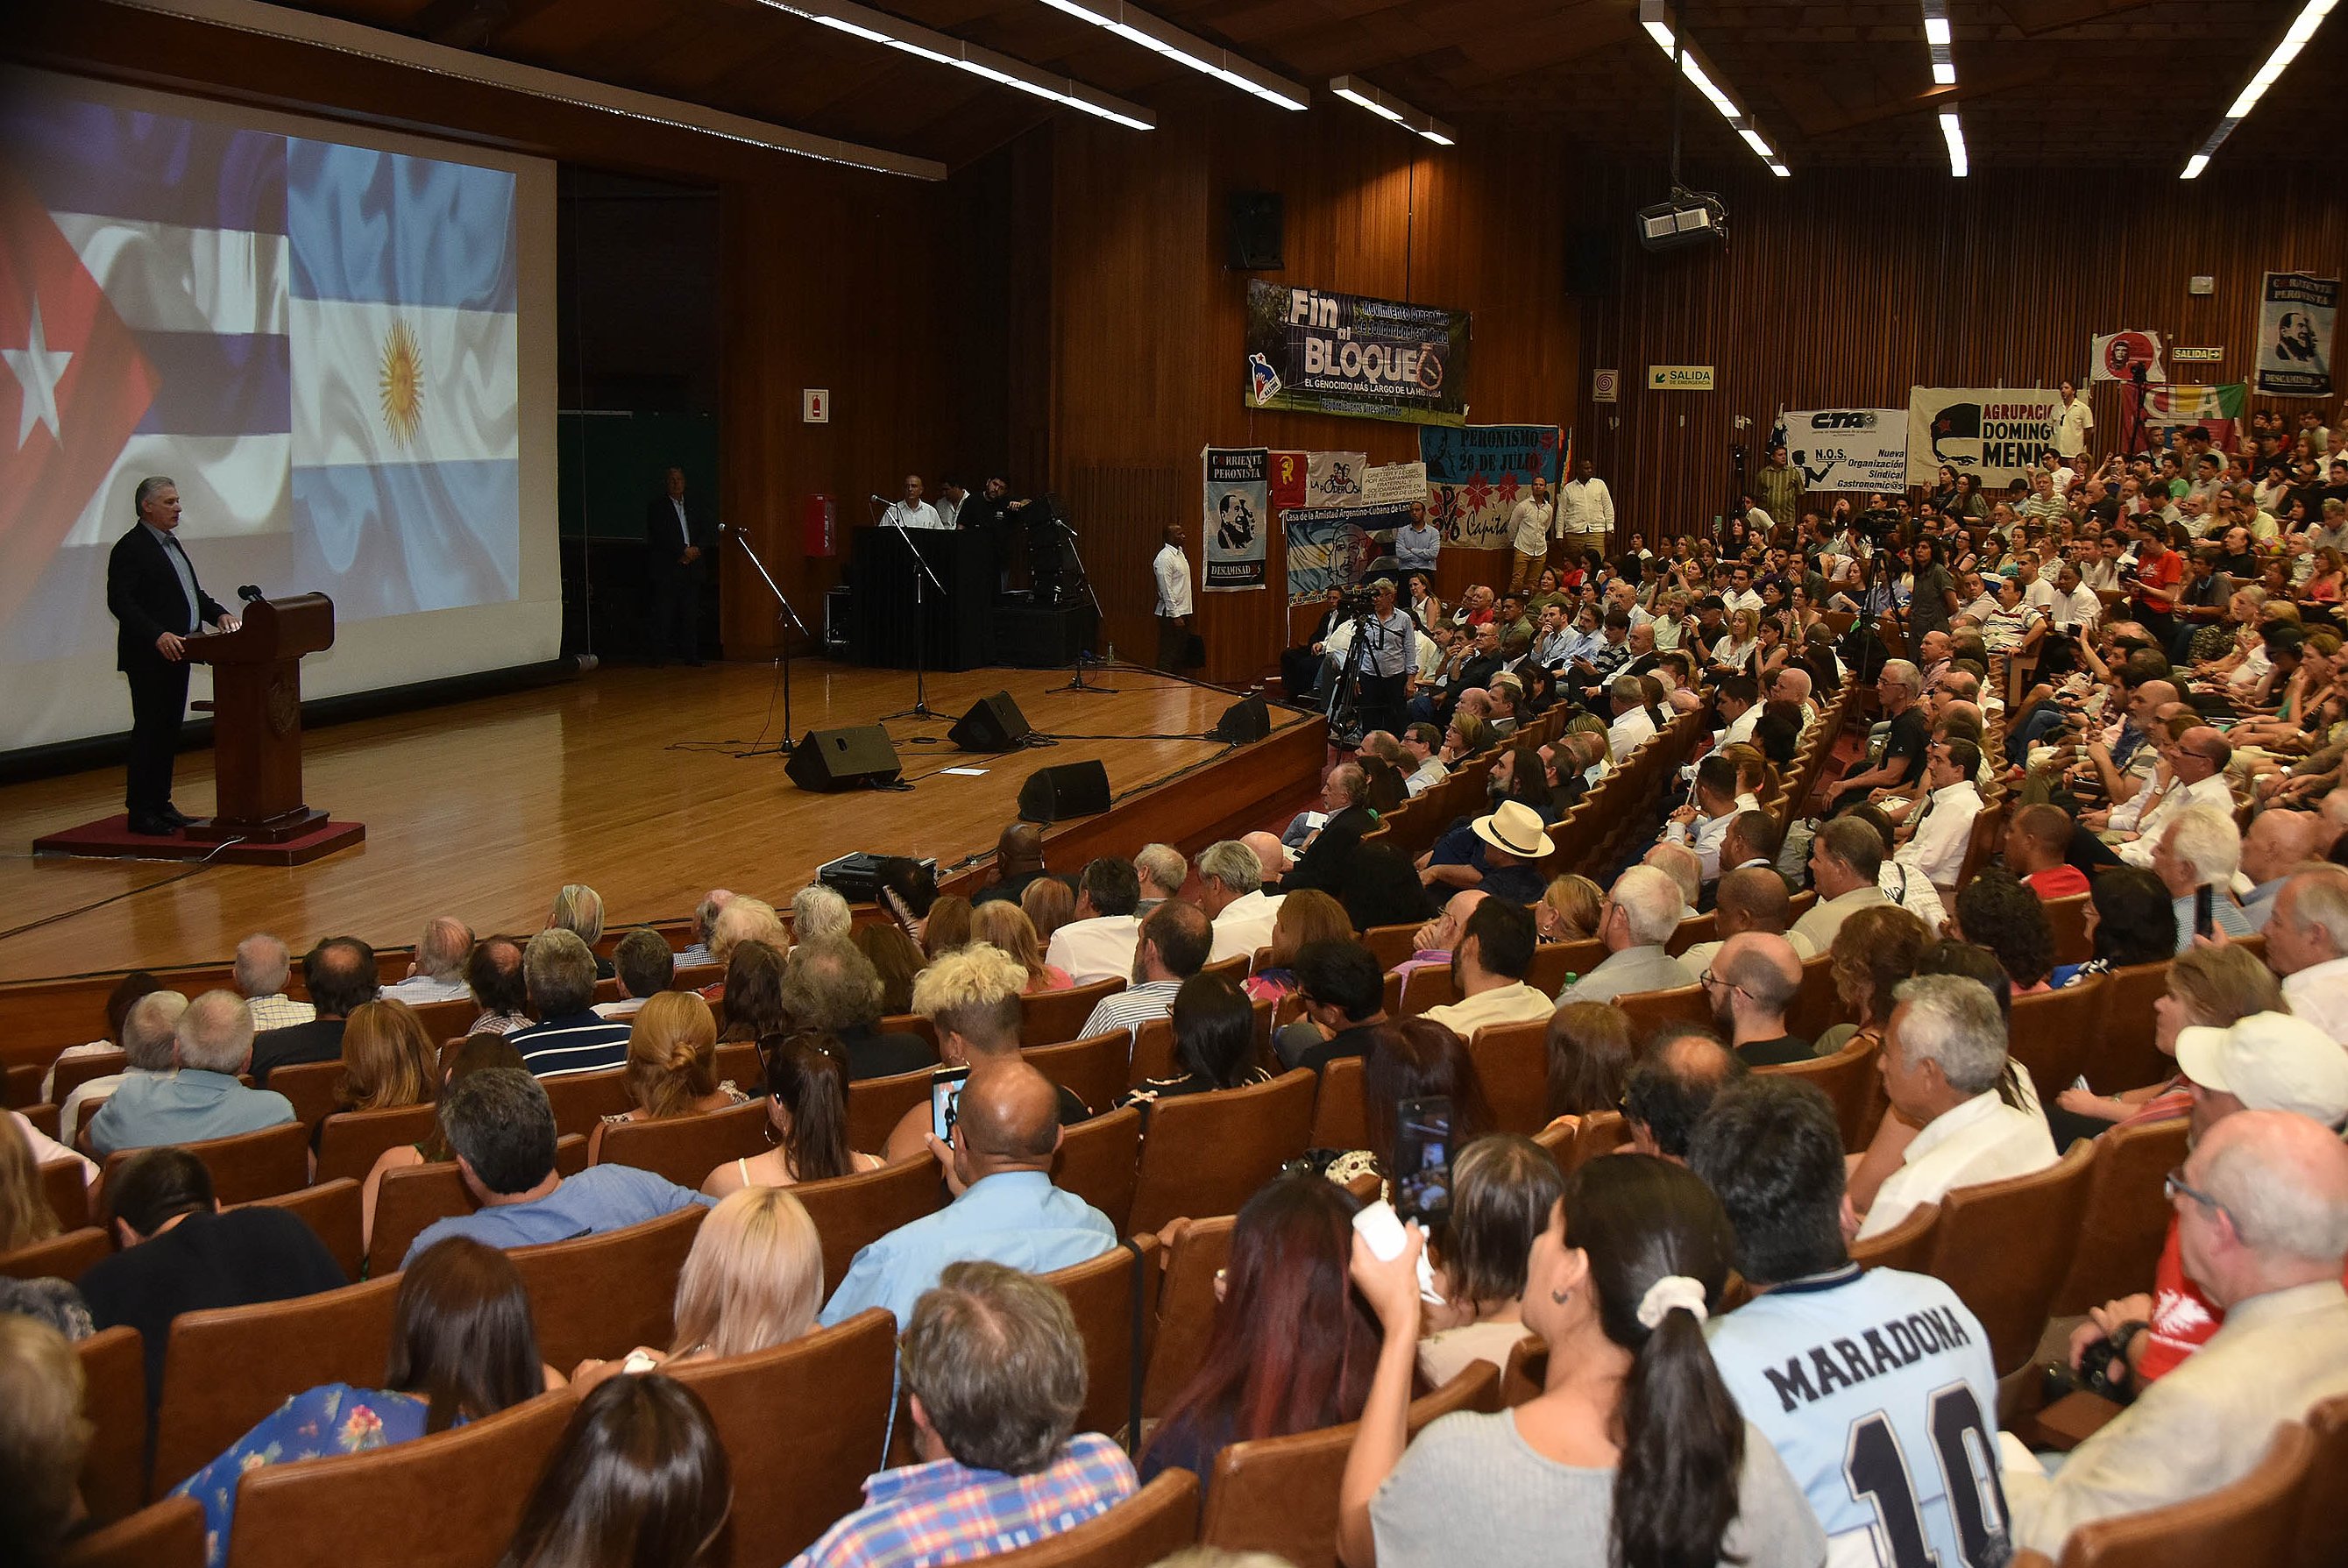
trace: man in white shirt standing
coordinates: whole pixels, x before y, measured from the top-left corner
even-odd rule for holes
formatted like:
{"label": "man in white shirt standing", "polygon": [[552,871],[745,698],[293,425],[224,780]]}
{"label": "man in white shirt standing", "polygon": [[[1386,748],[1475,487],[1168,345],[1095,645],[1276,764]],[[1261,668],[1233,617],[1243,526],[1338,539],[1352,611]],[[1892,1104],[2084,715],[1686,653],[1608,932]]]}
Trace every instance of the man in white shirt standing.
{"label": "man in white shirt standing", "polygon": [[1151,563],[1156,589],[1155,612],[1158,623],[1158,669],[1172,672],[1180,669],[1189,639],[1192,612],[1192,583],[1189,564],[1184,550],[1184,531],[1179,523],[1169,523],[1165,528],[1162,546]]}
{"label": "man in white shirt standing", "polygon": [[2005,1026],[1993,995],[1980,982],[1953,975],[1909,979],[1899,985],[1879,1061],[1887,1096],[1900,1118],[1921,1128],[1904,1153],[1902,1166],[1886,1179],[1855,1233],[1861,1240],[1890,1231],[1921,1204],[1940,1202],[1950,1191],[2039,1171],[2055,1163],[2058,1156],[2045,1121],[2037,1109],[2019,1110],[2002,1100],[1998,1085],[2007,1061]]}
{"label": "man in white shirt standing", "polygon": [[1511,513],[1511,530],[1514,558],[1509,588],[1521,596],[1529,596],[1537,584],[1546,560],[1556,510],[1545,478],[1535,476],[1529,492],[1517,502]]}
{"label": "man in white shirt standing", "polygon": [[1602,549],[1604,541],[1615,526],[1615,511],[1611,493],[1604,482],[1594,476],[1592,463],[1586,458],[1575,463],[1575,477],[1560,486],[1559,515],[1560,528],[1569,540],[1590,550]]}
{"label": "man in white shirt standing", "polygon": [[2075,387],[2070,380],[2058,383],[2059,401],[2054,411],[2054,442],[2055,449],[2066,461],[2066,466],[2077,470],[2087,450],[2087,438],[2095,425],[2092,410],[2086,399],[2078,396]]}
{"label": "man in white shirt standing", "polygon": [[915,473],[906,477],[903,500],[891,504],[884,520],[903,527],[939,530],[950,526],[923,498],[924,487],[922,478]]}
{"label": "man in white shirt standing", "polygon": [[1939,888],[1954,888],[1964,861],[1973,822],[1983,806],[1973,781],[1980,760],[1979,748],[1970,740],[1959,738],[1933,742],[1929,748],[1924,779],[1931,791],[1916,809],[1893,860],[1916,871]]}
{"label": "man in white shirt standing", "polygon": [[1269,945],[1282,894],[1264,892],[1265,871],[1256,851],[1238,841],[1223,841],[1211,845],[1199,856],[1195,868],[1200,883],[1200,903],[1213,923],[1213,938],[1208,963],[1251,954]]}

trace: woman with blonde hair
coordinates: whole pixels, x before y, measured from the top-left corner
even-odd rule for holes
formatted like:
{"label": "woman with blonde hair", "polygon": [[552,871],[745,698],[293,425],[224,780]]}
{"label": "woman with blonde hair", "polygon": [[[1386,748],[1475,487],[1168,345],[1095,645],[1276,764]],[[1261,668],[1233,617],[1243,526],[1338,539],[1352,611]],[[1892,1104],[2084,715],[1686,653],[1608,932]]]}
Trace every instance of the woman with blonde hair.
{"label": "woman with blonde hair", "polygon": [[[546,930],[563,929],[579,935],[592,951],[603,934],[604,920],[602,901],[595,890],[583,884],[566,884],[558,891],[545,923]],[[615,970],[610,961],[600,954],[592,954],[598,980],[613,978]]]}
{"label": "woman with blonde hair", "polygon": [[1356,934],[1342,904],[1328,893],[1314,888],[1289,893],[1282,901],[1273,923],[1267,965],[1247,979],[1245,989],[1251,1001],[1269,999],[1276,1002],[1297,988],[1293,967],[1297,954],[1307,943],[1323,939],[1351,940]]}
{"label": "woman with blonde hair", "polygon": [[1604,900],[1603,891],[1591,879],[1573,872],[1554,877],[1532,909],[1539,940],[1547,944],[1587,940],[1594,935]]}
{"label": "woman with blonde hair", "polygon": [[767,1093],[769,1139],[778,1146],[764,1154],[730,1161],[710,1172],[700,1188],[706,1196],[721,1199],[746,1187],[784,1187],[877,1170],[884,1163],[879,1156],[853,1151],[848,1142],[846,1050],[829,1033],[769,1037],[758,1043]]}
{"label": "woman with blonde hair", "polygon": [[1046,875],[1038,877],[1023,890],[1018,900],[1019,907],[1028,917],[1039,943],[1047,945],[1053,934],[1074,918],[1075,893],[1069,884],[1058,877]]}
{"label": "woman with blonde hair", "polygon": [[[715,1206],[704,1220],[679,1277],[673,1306],[674,1335],[668,1348],[641,1346],[633,1353],[661,1366],[750,1355],[797,1340],[812,1329],[824,1295],[824,1261],[815,1225],[798,1199],[783,1187],[759,1186],[738,1190]],[[620,1367],[623,1362],[589,1359],[575,1368],[572,1382],[583,1392]]]}
{"label": "woman with blonde hair", "polygon": [[349,1015],[342,1039],[343,1075],[335,1091],[339,1110],[367,1111],[423,1104],[436,1098],[438,1052],[417,1013],[397,999],[381,999],[358,1006]]}
{"label": "woman with blonde hair", "polygon": [[1023,988],[1025,995],[1072,988],[1074,980],[1066,972],[1046,962],[1044,945],[1033,923],[1020,904],[1007,899],[995,899],[976,906],[972,913],[972,940],[994,946],[1018,960],[1027,971],[1028,982]]}
{"label": "woman with blonde hair", "polygon": [[1741,607],[1731,612],[1727,618],[1728,632],[1715,645],[1710,653],[1714,669],[1733,673],[1746,671],[1757,645],[1758,614],[1749,607]]}
{"label": "woman with blonde hair", "polygon": [[[1721,754],[1735,762],[1737,772],[1736,787],[1740,799],[1739,810],[1755,810],[1776,789],[1776,769],[1758,748],[1749,743],[1741,742],[1723,748]],[[1744,804],[1741,798],[1750,796],[1753,804]]]}
{"label": "woman with blonde hair", "polygon": [[0,1253],[13,1252],[59,1234],[60,1223],[48,1201],[33,1149],[12,1118],[0,1118]]}
{"label": "woman with blonde hair", "polygon": [[[718,1082],[716,1068],[716,1027],[709,1006],[691,993],[671,991],[655,995],[636,1013],[632,1023],[624,1076],[634,1108],[602,1119],[602,1126],[652,1120],[716,1111],[747,1102],[749,1097],[731,1082]],[[601,1125],[591,1135],[590,1163],[601,1146]]]}

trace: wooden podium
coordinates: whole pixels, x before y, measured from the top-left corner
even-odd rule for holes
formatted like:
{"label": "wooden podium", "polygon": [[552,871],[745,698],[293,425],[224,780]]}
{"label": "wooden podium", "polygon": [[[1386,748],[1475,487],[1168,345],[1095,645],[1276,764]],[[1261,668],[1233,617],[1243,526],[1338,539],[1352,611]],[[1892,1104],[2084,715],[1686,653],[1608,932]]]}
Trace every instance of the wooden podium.
{"label": "wooden podium", "polygon": [[328,815],[305,804],[303,785],[300,666],[301,656],[333,645],[335,608],[326,594],[310,593],[246,603],[239,630],[189,637],[188,657],[213,666],[214,697],[206,707],[213,712],[217,814],[186,827],[184,836],[193,842],[214,845],[232,839],[252,845],[280,845],[317,837]]}

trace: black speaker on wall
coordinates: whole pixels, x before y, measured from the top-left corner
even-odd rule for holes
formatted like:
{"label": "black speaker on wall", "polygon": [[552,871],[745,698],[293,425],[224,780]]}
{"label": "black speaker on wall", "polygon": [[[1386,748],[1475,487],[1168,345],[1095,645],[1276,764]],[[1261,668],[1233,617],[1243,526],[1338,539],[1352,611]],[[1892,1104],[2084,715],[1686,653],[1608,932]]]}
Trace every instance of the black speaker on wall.
{"label": "black speaker on wall", "polygon": [[894,746],[883,727],[872,725],[832,729],[812,730],[792,751],[786,764],[787,774],[799,789],[818,792],[829,792],[897,781],[902,769]]}
{"label": "black speaker on wall", "polygon": [[1236,191],[1229,194],[1229,268],[1237,271],[1280,270],[1283,265],[1283,198],[1279,192]]}
{"label": "black speaker on wall", "polygon": [[1211,739],[1229,744],[1244,744],[1267,738],[1270,729],[1268,707],[1262,696],[1253,696],[1227,709],[1211,733]]}
{"label": "black speaker on wall", "polygon": [[1019,796],[1019,815],[1023,820],[1045,823],[1107,811],[1111,803],[1107,776],[1103,762],[1096,760],[1045,768],[1029,776]]}
{"label": "black speaker on wall", "polygon": [[1004,752],[1021,748],[1034,730],[1006,689],[979,700],[949,731],[949,742],[960,750],[978,752]]}

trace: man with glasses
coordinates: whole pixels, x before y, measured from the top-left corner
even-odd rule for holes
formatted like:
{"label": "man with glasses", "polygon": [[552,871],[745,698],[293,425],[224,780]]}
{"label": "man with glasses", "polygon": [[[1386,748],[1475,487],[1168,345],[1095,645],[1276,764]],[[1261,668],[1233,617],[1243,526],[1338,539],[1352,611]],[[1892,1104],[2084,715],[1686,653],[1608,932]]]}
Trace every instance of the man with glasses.
{"label": "man with glasses", "polygon": [[1828,815],[1832,815],[1871,798],[1877,791],[1898,792],[1915,783],[1923,771],[1931,733],[1929,718],[1919,703],[1925,686],[1916,665],[1904,660],[1887,661],[1879,673],[1877,688],[1888,723],[1873,765],[1846,776]]}
{"label": "man with glasses", "polygon": [[1784,936],[1747,931],[1729,938],[1698,976],[1717,1023],[1727,1036],[1729,1047],[1749,1066],[1780,1065],[1813,1059],[1809,1041],[1790,1035],[1785,1016],[1799,992],[1802,979],[1800,958]]}
{"label": "man with glasses", "polygon": [[[2242,1110],[2210,1128],[2167,1185],[2182,1273],[2224,1318],[2202,1348],[2072,1452],[2053,1479],[2034,1473],[2008,1444],[2004,1480],[2016,1544],[2056,1556],[2080,1524],[2206,1496],[2240,1480],[2260,1465],[2281,1423],[2303,1418],[2312,1406],[2348,1391],[2348,1295],[2341,1282],[2348,1253],[2348,1149],[2331,1128],[2289,1110]],[[2186,1036],[2238,1034],[2193,1028],[2179,1034],[2180,1066],[2187,1065]]]}

